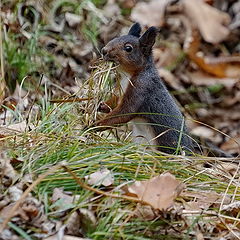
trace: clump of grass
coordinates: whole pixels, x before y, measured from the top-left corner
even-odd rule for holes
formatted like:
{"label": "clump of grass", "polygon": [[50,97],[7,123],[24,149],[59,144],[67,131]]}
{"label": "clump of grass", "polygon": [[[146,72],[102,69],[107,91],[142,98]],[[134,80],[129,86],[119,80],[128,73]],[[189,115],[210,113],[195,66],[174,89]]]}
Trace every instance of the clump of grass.
{"label": "clump of grass", "polygon": [[[20,169],[22,175],[29,173],[36,179],[40,173],[44,173],[53,166],[63,161],[78,177],[83,178],[87,175],[97,171],[100,167],[105,167],[113,172],[115,180],[112,188],[117,189],[119,185],[137,180],[145,180],[164,172],[169,171],[186,184],[188,190],[194,193],[214,191],[218,193],[223,193],[232,198],[232,201],[240,200],[240,195],[235,192],[238,186],[237,173],[234,177],[222,169],[220,158],[218,168],[208,169],[202,167],[205,161],[217,163],[218,159],[201,156],[187,157],[163,154],[132,143],[126,139],[126,132],[119,130],[117,138],[113,131],[97,132],[86,127],[91,125],[98,117],[97,110],[99,103],[114,93],[113,84],[110,75],[114,66],[100,61],[95,67],[89,79],[80,86],[78,97],[88,97],[87,101],[64,102],[51,104],[47,99],[39,121],[35,123],[35,128],[13,138],[9,143],[9,154],[23,159],[23,163]],[[179,234],[175,233],[164,236],[164,231],[172,226],[179,227],[184,223],[176,217],[168,218],[160,217],[153,221],[147,221],[136,217],[129,218],[129,215],[133,215],[137,207],[135,203],[123,201],[119,199],[112,200],[107,197],[95,197],[94,193],[80,187],[69,174],[61,168],[54,173],[42,180],[33,193],[41,199],[51,197],[51,193],[56,188],[61,187],[80,197],[74,208],[86,208],[90,209],[94,206],[96,216],[98,220],[97,226],[87,229],[85,235],[93,239],[157,239],[180,239],[191,236],[191,229],[200,222],[208,221],[212,217],[207,215],[206,220],[200,213],[192,220],[191,225]],[[51,215],[51,204],[45,201],[47,212]]]}

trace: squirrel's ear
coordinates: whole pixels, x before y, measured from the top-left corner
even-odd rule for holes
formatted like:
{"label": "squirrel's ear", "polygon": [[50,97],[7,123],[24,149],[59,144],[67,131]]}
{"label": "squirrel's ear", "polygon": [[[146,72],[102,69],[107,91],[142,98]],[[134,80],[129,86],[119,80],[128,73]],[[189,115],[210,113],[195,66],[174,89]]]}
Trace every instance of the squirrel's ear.
{"label": "squirrel's ear", "polygon": [[153,27],[151,27],[140,37],[139,41],[140,43],[140,47],[141,47],[144,54],[150,54],[153,46],[154,45],[157,34],[157,28]]}
{"label": "squirrel's ear", "polygon": [[141,27],[139,23],[134,23],[136,24],[133,24],[128,33],[128,35],[132,35],[138,37],[140,37],[141,29]]}

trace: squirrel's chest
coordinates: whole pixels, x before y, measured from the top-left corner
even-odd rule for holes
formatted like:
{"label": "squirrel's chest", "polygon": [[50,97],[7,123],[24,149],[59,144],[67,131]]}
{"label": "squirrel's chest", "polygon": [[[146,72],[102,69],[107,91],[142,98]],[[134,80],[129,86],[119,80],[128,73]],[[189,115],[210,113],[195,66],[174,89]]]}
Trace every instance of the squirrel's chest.
{"label": "squirrel's chest", "polygon": [[129,74],[125,72],[121,72],[120,75],[120,91],[122,96],[126,91],[128,86],[128,85],[130,81],[130,77],[131,78]]}
{"label": "squirrel's chest", "polygon": [[[157,142],[155,138],[156,137],[153,129],[148,122],[143,118],[137,117],[130,121],[130,125],[132,128],[132,137],[134,142],[139,144],[156,145],[157,145]],[[123,94],[125,93],[127,88],[130,83],[130,76],[128,73],[122,72],[120,81],[121,93]]]}
{"label": "squirrel's chest", "polygon": [[135,143],[151,145],[157,145],[157,141],[156,136],[152,127],[144,118],[134,118],[130,123],[132,126],[132,134],[133,140]]}

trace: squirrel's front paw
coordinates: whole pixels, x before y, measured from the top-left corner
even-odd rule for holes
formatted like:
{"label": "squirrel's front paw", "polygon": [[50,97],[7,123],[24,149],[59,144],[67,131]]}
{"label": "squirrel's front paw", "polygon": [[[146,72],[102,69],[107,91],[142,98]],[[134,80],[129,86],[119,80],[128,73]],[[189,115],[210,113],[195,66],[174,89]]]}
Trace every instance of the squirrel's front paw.
{"label": "squirrel's front paw", "polygon": [[108,113],[112,111],[112,109],[104,102],[102,102],[99,104],[98,111],[104,113]]}

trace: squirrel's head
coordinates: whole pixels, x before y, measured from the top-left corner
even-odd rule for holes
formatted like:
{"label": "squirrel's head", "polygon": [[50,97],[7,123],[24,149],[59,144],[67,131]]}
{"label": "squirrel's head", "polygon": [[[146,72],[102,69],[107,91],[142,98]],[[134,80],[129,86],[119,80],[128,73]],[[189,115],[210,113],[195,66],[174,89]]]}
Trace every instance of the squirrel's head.
{"label": "squirrel's head", "polygon": [[148,28],[144,34],[140,35],[141,31],[141,27],[139,23],[135,23],[130,29],[127,35],[124,35],[120,37],[112,39],[102,50],[102,53],[105,60],[112,61],[119,63],[123,70],[130,73],[133,73],[143,68],[149,60],[152,53],[152,48],[154,44],[157,33],[157,28],[153,27]]}

